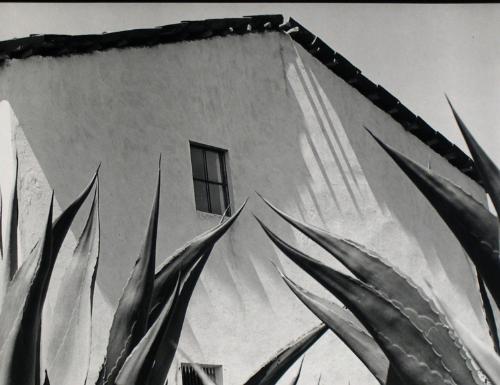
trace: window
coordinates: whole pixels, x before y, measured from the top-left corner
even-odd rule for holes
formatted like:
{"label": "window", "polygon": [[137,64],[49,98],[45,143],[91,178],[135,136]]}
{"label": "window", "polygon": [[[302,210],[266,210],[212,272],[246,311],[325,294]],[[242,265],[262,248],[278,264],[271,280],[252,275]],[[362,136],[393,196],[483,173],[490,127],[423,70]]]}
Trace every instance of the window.
{"label": "window", "polygon": [[[182,381],[182,385],[204,385],[204,383],[191,364],[183,363],[181,365]],[[218,365],[210,365],[196,364],[208,377],[214,384],[218,385],[222,385],[222,366]]]}
{"label": "window", "polygon": [[[196,209],[200,211],[222,215],[229,205],[229,199],[227,178],[225,160],[225,155],[226,151],[203,145],[191,143],[190,147]],[[230,216],[230,208],[226,214]]]}

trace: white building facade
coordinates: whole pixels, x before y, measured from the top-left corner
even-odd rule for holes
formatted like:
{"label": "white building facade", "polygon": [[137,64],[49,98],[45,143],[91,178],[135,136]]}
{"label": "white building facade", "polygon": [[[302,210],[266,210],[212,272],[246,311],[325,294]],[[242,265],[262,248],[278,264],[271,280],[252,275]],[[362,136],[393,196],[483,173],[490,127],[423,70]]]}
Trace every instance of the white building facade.
{"label": "white building facade", "polygon": [[[298,283],[316,293],[329,295],[274,248],[250,213],[255,213],[278,234],[300,249],[344,272],[336,261],[273,214],[255,194],[256,190],[290,215],[372,248],[424,287],[428,280],[443,299],[462,311],[466,325],[486,331],[474,271],[459,244],[432,207],[362,127],[369,127],[384,141],[416,161],[453,181],[486,206],[485,192],[477,182],[469,159],[384,90],[367,80],[355,67],[293,20],[285,26],[279,16],[190,22],[168,27],[92,36],[70,37],[37,36],[1,43],[0,93],[1,107],[0,145],[2,194],[7,201],[12,146],[18,147],[19,161],[20,249],[25,256],[37,240],[53,188],[58,208],[65,207],[82,189],[100,162],[101,249],[94,316],[94,348],[91,377],[95,375],[102,360],[112,313],[141,246],[153,196],[158,155],[163,154],[163,168],[157,252],[158,264],[192,237],[219,223],[221,207],[229,202],[234,211],[249,196],[248,206],[229,232],[216,245],[191,300],[180,343],[183,350],[197,363],[213,365],[226,385],[240,384],[279,349],[320,322],[286,288],[271,261],[279,265]],[[306,353],[301,383],[315,383],[321,373],[324,384],[377,384],[374,378],[333,333],[328,332]],[[63,250],[71,250],[82,228],[83,216],[77,220]],[[171,374],[170,384],[182,384],[180,356]]]}

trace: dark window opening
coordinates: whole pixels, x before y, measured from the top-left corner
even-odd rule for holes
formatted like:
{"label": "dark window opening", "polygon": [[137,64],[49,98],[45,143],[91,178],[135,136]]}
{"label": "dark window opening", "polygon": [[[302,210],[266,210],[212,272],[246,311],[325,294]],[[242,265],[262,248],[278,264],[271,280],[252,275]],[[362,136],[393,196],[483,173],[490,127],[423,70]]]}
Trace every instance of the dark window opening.
{"label": "dark window opening", "polygon": [[[198,373],[196,371],[191,364],[181,363],[182,383],[184,385],[204,385],[204,384]],[[197,365],[199,369],[201,369],[213,383],[217,385],[222,384],[221,378],[222,366],[206,365]]]}
{"label": "dark window opening", "polygon": [[[196,209],[200,211],[222,215],[229,206],[229,197],[225,157],[226,151],[206,146],[191,143],[190,147]],[[227,209],[227,216],[231,215],[230,209]]]}

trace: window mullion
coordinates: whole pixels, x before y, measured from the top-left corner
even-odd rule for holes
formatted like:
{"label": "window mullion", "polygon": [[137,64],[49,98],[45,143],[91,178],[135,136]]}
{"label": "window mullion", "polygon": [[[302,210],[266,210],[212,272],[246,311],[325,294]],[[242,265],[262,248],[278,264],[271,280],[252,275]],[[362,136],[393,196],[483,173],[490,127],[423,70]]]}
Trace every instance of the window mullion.
{"label": "window mullion", "polygon": [[211,214],[212,212],[211,202],[210,195],[210,191],[208,179],[208,168],[206,156],[206,150],[203,150],[203,160],[204,166],[205,186],[206,194],[208,205],[208,210]]}
{"label": "window mullion", "polygon": [[[222,186],[224,198],[224,210],[228,208],[229,202],[227,172],[225,162],[225,158],[223,153],[219,153],[219,157],[221,170],[222,178]],[[229,207],[228,214],[229,215],[231,215],[231,210]]]}

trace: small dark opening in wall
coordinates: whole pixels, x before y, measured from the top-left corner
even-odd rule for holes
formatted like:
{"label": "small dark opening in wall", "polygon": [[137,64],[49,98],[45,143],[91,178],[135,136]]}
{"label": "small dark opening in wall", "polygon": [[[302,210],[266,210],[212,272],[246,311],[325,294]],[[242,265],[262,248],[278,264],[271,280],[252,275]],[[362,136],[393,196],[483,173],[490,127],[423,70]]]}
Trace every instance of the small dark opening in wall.
{"label": "small dark opening in wall", "polygon": [[[199,375],[191,364],[183,363],[181,364],[182,382],[183,385],[205,385]],[[218,385],[222,385],[222,366],[218,365],[210,365],[198,364],[198,366],[207,376],[214,384]]]}
{"label": "small dark opening in wall", "polygon": [[[222,215],[226,209],[230,204],[229,198],[228,183],[226,163],[226,152],[228,151],[209,146],[190,142],[190,146],[192,170],[196,209],[205,212]],[[231,216],[229,208],[226,215]]]}

